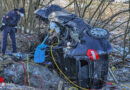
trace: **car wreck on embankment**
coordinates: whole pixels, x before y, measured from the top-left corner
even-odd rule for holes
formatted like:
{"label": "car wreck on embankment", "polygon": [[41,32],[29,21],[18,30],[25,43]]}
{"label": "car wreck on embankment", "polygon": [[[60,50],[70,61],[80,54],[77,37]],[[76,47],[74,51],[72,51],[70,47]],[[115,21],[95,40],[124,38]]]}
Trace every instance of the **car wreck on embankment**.
{"label": "car wreck on embankment", "polygon": [[50,51],[51,45],[53,45],[52,51],[55,59],[60,69],[71,81],[76,80],[76,84],[80,86],[81,87],[91,89],[100,89],[104,86],[106,81],[107,81],[108,68],[109,58],[108,60],[109,54],[112,50],[112,48],[110,44],[108,39],[109,37],[109,33],[107,30],[100,28],[94,28],[92,27],[88,24],[83,19],[72,13],[64,9],[57,5],[50,5],[39,9],[34,12],[38,18],[39,20],[39,36],[41,31],[40,28],[42,26],[41,23],[45,23],[49,25],[49,29],[43,32],[43,37],[45,38],[48,34],[48,33],[52,32],[53,33],[49,34],[49,38],[45,41],[46,46],[48,47],[44,48],[45,54],[45,60],[52,59]]}

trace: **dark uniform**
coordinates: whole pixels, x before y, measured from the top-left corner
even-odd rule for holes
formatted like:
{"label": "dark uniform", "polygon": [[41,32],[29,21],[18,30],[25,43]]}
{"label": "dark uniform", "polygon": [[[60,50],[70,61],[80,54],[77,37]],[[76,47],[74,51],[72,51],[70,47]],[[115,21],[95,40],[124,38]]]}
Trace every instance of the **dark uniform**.
{"label": "dark uniform", "polygon": [[8,35],[9,34],[12,41],[13,52],[16,52],[16,43],[15,34],[17,31],[17,26],[18,22],[20,19],[20,15],[18,13],[18,9],[15,9],[9,12],[4,16],[2,22],[3,26],[2,30],[3,28],[3,33],[2,48],[2,53],[5,54],[6,48],[7,39]]}

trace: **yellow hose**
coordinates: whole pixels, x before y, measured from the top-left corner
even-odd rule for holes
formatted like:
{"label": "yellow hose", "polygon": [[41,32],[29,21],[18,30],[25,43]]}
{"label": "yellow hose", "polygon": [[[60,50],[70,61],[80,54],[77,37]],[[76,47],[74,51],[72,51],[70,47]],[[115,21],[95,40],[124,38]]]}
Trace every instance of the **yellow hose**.
{"label": "yellow hose", "polygon": [[69,90],[74,89],[78,90],[78,88],[74,87],[70,87]]}
{"label": "yellow hose", "polygon": [[27,53],[27,69],[28,81],[30,87],[30,85],[29,74],[29,57]]}
{"label": "yellow hose", "polygon": [[[53,61],[60,72],[65,78],[66,80],[70,82],[70,83],[76,87],[77,87],[83,90],[89,90],[87,89],[86,89],[82,87],[81,87],[70,80],[62,71],[57,64],[53,55],[52,49],[53,47],[53,45],[51,45],[51,54]],[[56,44],[55,43],[55,45],[56,45]]]}
{"label": "yellow hose", "polygon": [[[51,45],[51,56],[52,56],[53,61],[54,62],[57,68],[63,76],[65,77],[65,78],[70,83],[75,86],[75,87],[71,87],[71,88],[75,88],[75,87],[82,89],[82,90],[89,90],[89,89],[84,88],[74,83],[74,82],[71,81],[62,71],[59,67],[58,64],[56,62],[53,54],[52,49],[54,45],[57,45],[59,43],[59,39],[58,39],[58,43],[55,43],[55,44]],[[125,90],[122,88],[123,85],[127,86],[128,87],[130,88],[130,86],[125,84],[120,84],[121,88],[122,88],[122,90]],[[115,77],[116,75],[113,73]],[[115,84],[115,83],[112,83]],[[114,68],[115,69],[115,68]],[[69,89],[70,89],[70,88]]]}

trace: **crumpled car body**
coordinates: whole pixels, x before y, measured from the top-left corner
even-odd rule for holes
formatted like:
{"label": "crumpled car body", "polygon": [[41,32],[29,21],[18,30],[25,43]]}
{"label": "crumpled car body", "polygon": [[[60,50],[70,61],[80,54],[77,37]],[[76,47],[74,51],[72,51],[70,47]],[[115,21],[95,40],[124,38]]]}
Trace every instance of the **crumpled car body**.
{"label": "crumpled car body", "polygon": [[[102,88],[105,83],[107,79],[108,68],[108,64],[109,60],[108,59],[109,54],[112,50],[111,44],[110,44],[108,39],[109,35],[108,31],[103,29],[91,27],[88,23],[81,18],[74,14],[57,5],[50,5],[39,9],[34,12],[40,19],[41,17],[43,21],[48,23],[52,22],[56,24],[60,28],[60,32],[58,33],[60,41],[60,43],[55,47],[59,47],[59,49],[54,51],[60,55],[60,56],[58,60],[59,61],[57,61],[62,69],[63,70],[65,70],[65,73],[73,77],[75,74],[78,79],[78,82],[80,86],[87,88],[95,89],[99,89]],[[90,60],[90,59],[87,55],[87,53],[89,49],[95,50],[98,52],[99,56],[99,60]],[[63,57],[61,57],[62,54]],[[69,64],[70,66],[70,67],[68,66]],[[76,74],[73,73],[76,72]]]}

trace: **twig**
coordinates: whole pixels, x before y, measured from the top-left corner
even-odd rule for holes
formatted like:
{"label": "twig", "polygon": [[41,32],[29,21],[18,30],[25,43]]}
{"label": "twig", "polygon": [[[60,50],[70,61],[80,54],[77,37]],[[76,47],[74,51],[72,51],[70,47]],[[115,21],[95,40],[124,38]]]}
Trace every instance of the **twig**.
{"label": "twig", "polygon": [[[78,0],[74,0],[74,4],[75,14],[78,14],[79,18],[80,16],[80,12],[79,7],[77,1]],[[77,11],[78,11],[78,12],[77,13]]]}
{"label": "twig", "polygon": [[113,40],[122,36],[126,34],[124,33],[119,35],[118,35],[110,40],[112,43]]}
{"label": "twig", "polygon": [[89,4],[85,6],[85,7],[83,11],[82,18],[85,16],[85,13],[87,9],[91,4],[93,1],[94,0],[91,0]]}
{"label": "twig", "polygon": [[112,16],[105,20],[103,21],[107,22],[101,27],[104,28],[112,19],[121,14],[129,11],[130,9],[126,9],[128,10],[122,10],[118,12]]}
{"label": "twig", "polygon": [[66,8],[73,4],[75,2],[74,1],[70,2],[67,6],[63,7]]}
{"label": "twig", "polygon": [[109,32],[111,32],[115,30],[117,30],[115,29],[126,23],[127,21],[128,23],[128,20],[123,22],[122,23],[115,27],[110,30]]}
{"label": "twig", "polygon": [[126,46],[126,38],[128,34],[130,29],[127,28],[129,28],[130,16],[129,17],[127,25],[125,32],[124,39],[124,45],[123,50],[124,48],[123,53],[123,58],[122,56],[123,62],[125,62],[126,52],[125,50]]}
{"label": "twig", "polygon": [[107,8],[111,3],[111,1],[109,1],[107,5],[101,12],[101,14],[100,12],[96,20],[96,21],[93,26],[93,28],[96,24],[96,23],[98,20],[100,18]]}
{"label": "twig", "polygon": [[44,6],[47,6],[55,0],[51,0],[50,3],[49,1],[47,5]]}
{"label": "twig", "polygon": [[93,18],[101,6],[106,0],[102,0],[95,11],[90,18],[88,22],[90,24]]}

